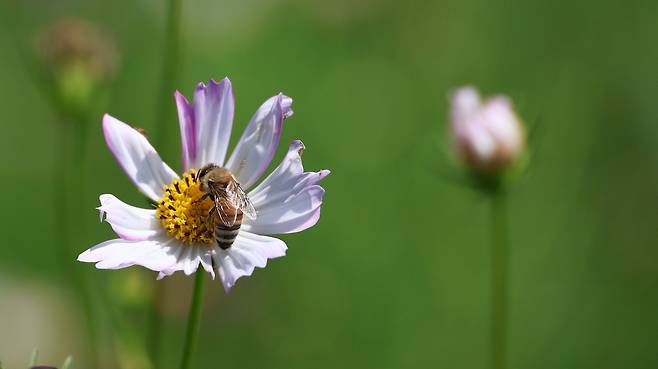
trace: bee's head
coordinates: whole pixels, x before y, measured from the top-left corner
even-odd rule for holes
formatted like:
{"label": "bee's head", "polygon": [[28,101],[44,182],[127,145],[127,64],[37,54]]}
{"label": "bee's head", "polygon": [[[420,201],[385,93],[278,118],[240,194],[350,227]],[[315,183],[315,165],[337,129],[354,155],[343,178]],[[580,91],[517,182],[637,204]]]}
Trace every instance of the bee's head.
{"label": "bee's head", "polygon": [[202,181],[207,178],[208,174],[214,169],[219,167],[218,166],[214,164],[208,164],[199,169],[196,176],[197,180]]}
{"label": "bee's head", "polygon": [[208,186],[209,182],[224,188],[228,184],[232,177],[230,171],[225,168],[218,166],[214,164],[208,164],[200,169],[198,173],[197,178],[200,183],[202,191],[207,191]]}

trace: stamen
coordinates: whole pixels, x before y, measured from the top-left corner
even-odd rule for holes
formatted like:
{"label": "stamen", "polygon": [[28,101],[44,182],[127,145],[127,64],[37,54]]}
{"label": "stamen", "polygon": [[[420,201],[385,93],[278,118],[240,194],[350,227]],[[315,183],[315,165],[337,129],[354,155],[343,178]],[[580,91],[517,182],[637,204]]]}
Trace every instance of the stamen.
{"label": "stamen", "polygon": [[171,185],[165,185],[163,198],[158,202],[156,214],[167,234],[181,241],[186,244],[201,243],[211,244],[214,240],[214,228],[208,224],[210,220],[208,215],[214,205],[210,198],[201,199],[204,194],[200,189],[200,184],[196,177],[196,171],[193,169],[183,175],[182,180],[175,179]]}

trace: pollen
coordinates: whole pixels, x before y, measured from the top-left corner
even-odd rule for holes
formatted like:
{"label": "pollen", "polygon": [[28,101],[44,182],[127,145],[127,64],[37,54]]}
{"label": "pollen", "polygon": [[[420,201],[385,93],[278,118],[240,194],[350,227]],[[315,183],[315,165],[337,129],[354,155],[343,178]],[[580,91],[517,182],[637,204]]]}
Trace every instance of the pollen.
{"label": "pollen", "polygon": [[169,236],[174,237],[185,244],[205,243],[210,245],[214,240],[214,229],[209,218],[209,214],[214,204],[210,198],[204,198],[204,193],[200,189],[200,184],[196,177],[196,171],[192,169],[183,175],[182,179],[176,179],[169,185],[164,185],[164,194],[157,204],[156,215]]}

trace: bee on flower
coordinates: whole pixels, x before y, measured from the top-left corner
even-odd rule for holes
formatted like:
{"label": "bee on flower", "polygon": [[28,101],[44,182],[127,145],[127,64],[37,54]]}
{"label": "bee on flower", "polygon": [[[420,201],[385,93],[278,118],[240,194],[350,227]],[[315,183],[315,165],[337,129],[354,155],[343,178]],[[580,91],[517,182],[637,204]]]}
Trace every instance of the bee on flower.
{"label": "bee on flower", "polygon": [[292,141],[284,159],[274,171],[258,183],[272,160],[278,145],[284,120],[292,115],[292,99],[280,93],[264,102],[252,117],[231,155],[227,155],[234,114],[234,100],[230,81],[226,78],[218,83],[212,80],[198,84],[191,104],[179,91],[175,93],[180,125],[183,169],[180,176],[165,164],[145,136],[130,126],[109,115],[103,117],[103,131],[107,145],[124,172],[140,191],[156,204],[156,209],[143,209],[131,206],[110,194],[100,195],[100,218],[110,223],[119,238],[100,243],[79,255],[79,261],[96,263],[96,267],[102,269],[119,269],[137,264],[158,272],[158,280],[179,270],[190,276],[200,267],[213,277],[218,274],[227,292],[240,277],[251,275],[255,267],[264,268],[268,259],[284,256],[287,248],[284,242],[269,235],[299,232],[317,224],[325,190],[318,184],[330,171],[307,172],[303,169],[301,155],[305,147],[301,141]]}

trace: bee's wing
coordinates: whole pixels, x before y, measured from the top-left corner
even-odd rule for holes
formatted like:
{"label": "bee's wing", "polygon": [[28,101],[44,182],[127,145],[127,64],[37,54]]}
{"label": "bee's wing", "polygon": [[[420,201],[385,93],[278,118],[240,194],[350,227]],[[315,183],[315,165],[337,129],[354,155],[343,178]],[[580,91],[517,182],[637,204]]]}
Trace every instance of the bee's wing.
{"label": "bee's wing", "polygon": [[[217,184],[213,182],[208,182],[209,191],[214,199],[215,205],[215,209],[221,223],[228,227],[232,227],[236,223],[237,219],[237,212],[233,209],[229,208],[230,204],[229,194],[222,188]],[[221,200],[223,199],[229,200],[229,203]]]}
{"label": "bee's wing", "polygon": [[241,210],[247,216],[252,219],[256,219],[257,215],[256,211],[253,205],[239,184],[235,181],[231,181],[226,188],[227,196],[232,205]]}
{"label": "bee's wing", "polygon": [[228,207],[231,205],[222,202],[220,197],[215,197],[215,204],[216,212],[222,224],[228,227],[232,227],[236,223],[237,219],[237,211]]}

